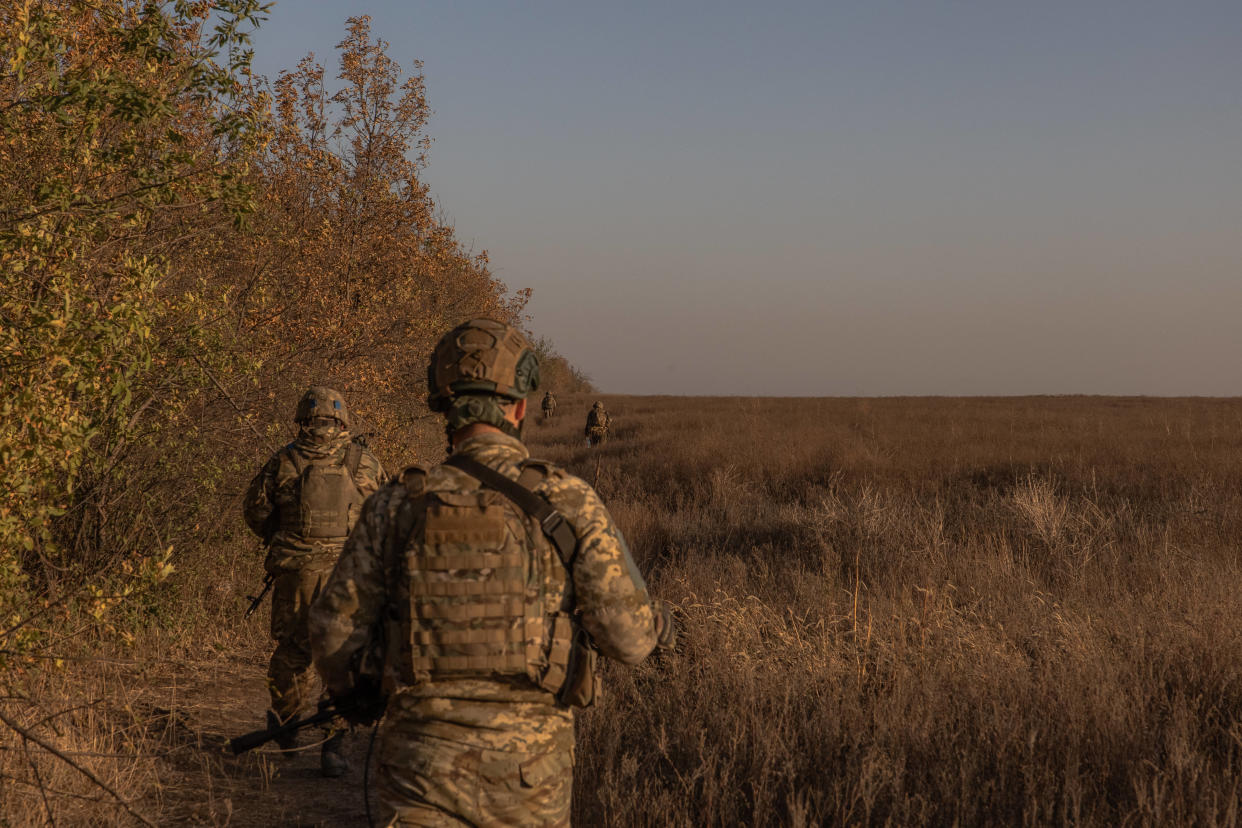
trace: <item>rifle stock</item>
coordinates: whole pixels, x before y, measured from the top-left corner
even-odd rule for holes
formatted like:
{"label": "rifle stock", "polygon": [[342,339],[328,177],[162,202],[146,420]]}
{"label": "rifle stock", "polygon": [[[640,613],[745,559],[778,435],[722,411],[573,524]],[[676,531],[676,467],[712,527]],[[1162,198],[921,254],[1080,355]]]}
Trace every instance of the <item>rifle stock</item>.
{"label": "rifle stock", "polygon": [[344,702],[323,706],[314,714],[305,718],[294,719],[276,727],[254,731],[234,738],[228,742],[228,746],[234,755],[239,755],[276,739],[281,736],[318,724],[325,723],[335,718],[354,712],[365,704],[360,701],[349,700]]}

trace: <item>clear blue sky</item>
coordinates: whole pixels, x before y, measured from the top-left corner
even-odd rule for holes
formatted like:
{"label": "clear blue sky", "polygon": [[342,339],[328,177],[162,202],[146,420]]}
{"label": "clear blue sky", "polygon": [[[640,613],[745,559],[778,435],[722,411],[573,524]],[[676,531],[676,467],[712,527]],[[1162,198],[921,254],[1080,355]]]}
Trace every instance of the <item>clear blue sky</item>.
{"label": "clear blue sky", "polygon": [[533,287],[532,326],[612,393],[845,395],[1083,393],[1242,395],[1242,2],[1120,2],[724,2],[355,2],[280,0],[256,39],[256,71],[273,77],[312,50],[333,76],[346,16],[365,13],[403,67],[422,59],[432,108],[429,184],[462,239],[491,255],[494,271],[513,288]]}

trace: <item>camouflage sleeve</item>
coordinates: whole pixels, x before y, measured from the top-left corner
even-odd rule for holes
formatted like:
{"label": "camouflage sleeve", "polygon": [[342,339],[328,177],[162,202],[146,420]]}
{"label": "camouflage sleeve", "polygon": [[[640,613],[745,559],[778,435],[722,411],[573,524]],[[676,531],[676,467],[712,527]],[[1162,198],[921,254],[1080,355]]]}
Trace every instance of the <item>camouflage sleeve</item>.
{"label": "camouflage sleeve", "polygon": [[388,478],[380,460],[372,451],[366,450],[362,455],[358,468],[358,473],[355,482],[359,490],[364,496],[368,496],[379,490],[384,484],[388,482]]}
{"label": "camouflage sleeve", "polygon": [[577,608],[581,613],[582,623],[604,655],[627,664],[640,663],[656,645],[654,617],[651,600],[644,581],[636,567],[623,537],[595,491],[583,481],[569,475],[548,478],[546,494],[549,500],[570,522],[578,539],[578,545],[572,573]]}
{"label": "camouflage sleeve", "polygon": [[355,669],[368,649],[377,644],[383,607],[387,597],[382,552],[387,522],[386,517],[389,487],[368,498],[339,559],[309,613],[309,631],[314,663],[330,693],[339,697],[348,695],[355,687]]}
{"label": "camouflage sleeve", "polygon": [[269,521],[275,508],[275,498],[276,476],[279,468],[280,458],[278,453],[274,454],[250,483],[243,502],[243,513],[245,521],[253,533],[266,541],[269,534]]}

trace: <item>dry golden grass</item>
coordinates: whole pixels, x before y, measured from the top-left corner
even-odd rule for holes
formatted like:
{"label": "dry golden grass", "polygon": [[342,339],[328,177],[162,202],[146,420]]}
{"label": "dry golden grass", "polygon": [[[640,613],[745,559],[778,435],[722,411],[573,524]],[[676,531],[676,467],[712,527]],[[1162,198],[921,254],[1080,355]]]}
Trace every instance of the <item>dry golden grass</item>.
{"label": "dry golden grass", "polygon": [[599,461],[599,486],[656,592],[679,606],[684,627],[677,653],[634,670],[611,669],[607,701],[581,719],[575,813],[578,824],[1237,824],[1242,764],[1242,641],[1238,538],[1242,535],[1242,401],[1092,398],[801,400],[605,398],[620,433],[596,455],[578,444],[582,400],[565,406],[566,419],[532,434],[535,450],[591,479]]}
{"label": "dry golden grass", "polygon": [[[605,701],[580,717],[574,820],[580,825],[1030,824],[1237,825],[1242,761],[1242,600],[1238,590],[1242,528],[1242,401],[1093,398],[800,400],[603,397],[615,419],[614,438],[600,450],[585,449],[580,432],[591,397],[562,397],[559,418],[528,429],[532,451],[596,481],[656,593],[676,604],[683,626],[678,650],[633,669],[607,667]],[[330,787],[314,778],[313,756],[292,765],[223,756],[223,738],[261,724],[263,664],[269,647],[260,617],[241,625],[239,597],[257,580],[257,553],[238,522],[223,521],[202,567],[184,566],[151,631],[114,659],[23,679],[42,709],[79,708],[41,725],[10,700],[0,710],[61,746],[157,824],[348,824],[360,808],[357,772]],[[133,823],[123,809],[78,773],[7,732],[0,744],[0,824],[40,825],[50,808],[59,825]]]}

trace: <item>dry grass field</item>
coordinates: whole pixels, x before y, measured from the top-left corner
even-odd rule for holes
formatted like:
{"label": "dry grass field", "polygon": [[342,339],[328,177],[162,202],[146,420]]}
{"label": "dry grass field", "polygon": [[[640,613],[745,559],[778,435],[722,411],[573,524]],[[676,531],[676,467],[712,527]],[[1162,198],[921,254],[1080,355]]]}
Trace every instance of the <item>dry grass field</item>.
{"label": "dry grass field", "polygon": [[[1242,796],[1242,553],[1242,401],[1091,398],[947,399],[719,399],[604,396],[616,429],[606,446],[588,450],[580,435],[589,397],[563,398],[558,420],[528,428],[532,451],[596,481],[655,593],[675,604],[683,627],[677,650],[632,669],[608,666],[604,702],[580,717],[574,816],[577,825],[1235,825]],[[260,725],[266,642],[261,618],[241,624],[239,602],[259,571],[238,519],[219,540],[211,568],[182,571],[157,625],[124,652],[28,679],[29,688],[77,708],[40,732],[156,824],[362,825],[359,771],[329,785],[314,775],[314,756],[288,764],[261,754],[236,760],[223,754],[224,737]],[[63,763],[10,736],[0,749],[0,825],[133,823],[134,817]]]}
{"label": "dry grass field", "polygon": [[581,719],[575,813],[578,824],[769,825],[1236,824],[1242,790],[1242,596],[1242,401],[1091,398],[828,400],[604,398],[616,417],[618,436],[596,455],[575,444],[577,418],[534,432],[536,450],[592,479],[599,463],[599,488],[625,532],[654,591],[678,606],[685,629],[677,653],[635,670],[610,670],[607,701]]}

